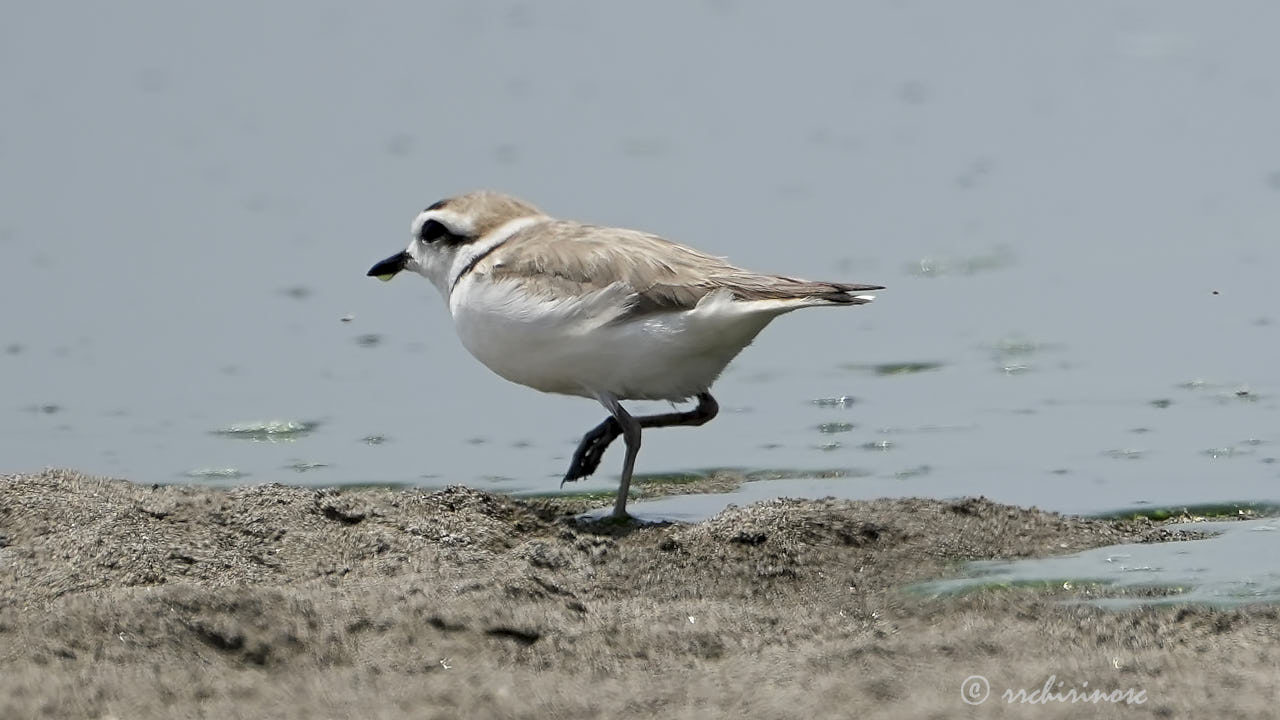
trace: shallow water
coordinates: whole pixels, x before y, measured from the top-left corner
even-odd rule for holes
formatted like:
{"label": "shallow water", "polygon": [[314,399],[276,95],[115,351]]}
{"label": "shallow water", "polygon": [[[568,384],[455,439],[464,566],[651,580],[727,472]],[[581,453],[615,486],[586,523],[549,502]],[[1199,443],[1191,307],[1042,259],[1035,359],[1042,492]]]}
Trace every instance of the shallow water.
{"label": "shallow water", "polygon": [[[0,331],[0,448],[7,472],[60,465],[147,482],[470,485],[514,492],[554,491],[577,438],[604,416],[591,402],[542,395],[498,380],[461,350],[434,289],[410,277],[385,286],[363,276],[373,262],[403,247],[414,212],[439,197],[482,185],[516,192],[556,214],[656,231],[758,269],[890,286],[871,307],[797,313],[772,325],[715,387],[724,413],[707,427],[648,433],[639,469],[664,473],[710,467],[845,471],[841,479],[760,481],[718,501],[665,499],[641,506],[677,517],[697,514],[700,502],[738,502],[785,494],[984,496],[1075,513],[1137,506],[1280,500],[1277,406],[1280,378],[1274,283],[1280,259],[1280,161],[1273,152],[1280,100],[1270,76],[1280,56],[1272,34],[1280,7],[1260,6],[1247,16],[1189,2],[1112,4],[1099,13],[1001,3],[756,6],[727,2],[669,6],[391,4],[375,7],[281,3],[255,9],[144,4],[83,9],[71,24],[50,5],[23,6],[0,32],[6,123],[0,130],[0,301],[9,310]],[[611,451],[598,478],[569,490],[611,488],[621,452]]]}
{"label": "shallow water", "polygon": [[[1140,604],[1184,603],[1188,602],[1225,605],[1280,602],[1280,570],[1258,557],[1258,550],[1274,549],[1280,522],[1275,517],[1241,522],[1194,523],[1185,529],[1217,534],[1213,537],[1182,542],[1122,545],[1100,548],[1068,556],[1013,562],[971,562],[968,578],[930,583],[916,587],[921,591],[940,595],[993,586],[1036,583],[1067,586],[1091,583],[1098,585],[1101,597],[1092,603],[1119,607]],[[1114,596],[1118,590],[1160,590],[1155,596]]]}

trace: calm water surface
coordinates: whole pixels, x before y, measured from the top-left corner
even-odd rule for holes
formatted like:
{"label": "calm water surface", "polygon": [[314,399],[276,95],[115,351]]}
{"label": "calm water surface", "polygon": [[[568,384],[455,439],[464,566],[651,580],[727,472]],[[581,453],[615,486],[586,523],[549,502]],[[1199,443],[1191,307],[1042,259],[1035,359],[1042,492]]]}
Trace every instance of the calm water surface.
{"label": "calm water surface", "polygon": [[[1257,4],[1246,14],[1199,2],[1113,3],[1095,12],[1002,3],[817,3],[785,8],[721,1],[627,6],[574,3],[223,4],[188,8],[160,2],[81,8],[72,18],[48,3],[15,8],[0,31],[0,208],[0,447],[6,472],[60,465],[147,482],[441,485],[456,482],[517,493],[553,490],[577,438],[605,415],[593,402],[542,395],[495,378],[462,350],[433,287],[409,277],[384,286],[363,276],[370,263],[404,247],[412,215],[439,197],[482,186],[511,191],[558,215],[652,230],[762,270],[890,286],[871,307],[798,313],[778,320],[715,387],[725,413],[708,427],[647,433],[639,469],[654,473],[720,467],[843,472],[841,479],[755,482],[719,503],[789,495],[986,497],[1069,512],[1280,499],[1280,342],[1274,277],[1280,269],[1280,86],[1275,81],[1280,6]],[[716,509],[669,498],[636,509],[676,518]],[[587,488],[610,488],[621,460],[615,450]],[[1263,545],[1274,559],[1275,532],[1252,534]]]}

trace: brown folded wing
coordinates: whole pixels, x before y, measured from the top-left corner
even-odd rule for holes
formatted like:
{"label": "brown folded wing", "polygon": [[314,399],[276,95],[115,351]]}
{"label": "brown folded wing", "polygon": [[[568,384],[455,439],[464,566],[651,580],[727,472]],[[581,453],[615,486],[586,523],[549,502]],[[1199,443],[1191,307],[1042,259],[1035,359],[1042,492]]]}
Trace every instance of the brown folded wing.
{"label": "brown folded wing", "polygon": [[562,221],[550,221],[520,231],[476,265],[473,272],[498,279],[518,279],[533,294],[554,298],[585,294],[619,284],[628,287],[634,298],[627,316],[692,309],[707,293],[726,288],[735,299],[746,301],[778,299],[816,299],[838,304],[860,304],[867,301],[852,294],[877,289],[881,286],[809,281],[751,272],[732,265],[721,259],[643,232]]}

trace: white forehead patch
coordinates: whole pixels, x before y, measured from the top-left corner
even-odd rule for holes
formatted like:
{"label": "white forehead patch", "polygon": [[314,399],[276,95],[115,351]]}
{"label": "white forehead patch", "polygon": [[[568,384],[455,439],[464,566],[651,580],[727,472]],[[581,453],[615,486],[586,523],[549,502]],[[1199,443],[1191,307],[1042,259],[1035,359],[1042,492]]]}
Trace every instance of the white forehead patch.
{"label": "white forehead patch", "polygon": [[418,214],[411,224],[411,237],[418,238],[424,224],[431,220],[435,220],[445,226],[452,234],[462,236],[471,236],[475,234],[475,227],[473,219],[446,208],[426,210]]}

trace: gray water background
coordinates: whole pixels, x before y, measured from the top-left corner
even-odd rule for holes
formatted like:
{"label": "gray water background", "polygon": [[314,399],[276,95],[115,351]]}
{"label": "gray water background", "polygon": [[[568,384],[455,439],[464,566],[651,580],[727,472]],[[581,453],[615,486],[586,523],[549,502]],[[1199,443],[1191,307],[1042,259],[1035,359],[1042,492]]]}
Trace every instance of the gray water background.
{"label": "gray water background", "polygon": [[[727,467],[798,477],[748,484],[741,493],[693,506],[661,500],[670,515],[713,513],[719,503],[789,494],[969,496],[1078,513],[1147,506],[1280,500],[1276,279],[1280,255],[1280,6],[1272,3],[742,2],[698,3],[222,3],[22,4],[7,9],[0,33],[0,456],[5,472],[64,466],[146,482],[469,485],[513,492],[553,491],[578,437],[604,415],[591,401],[542,395],[499,379],[466,355],[433,288],[413,276],[384,285],[363,277],[371,263],[404,247],[413,214],[440,197],[483,186],[515,193],[557,215],[654,231],[760,270],[889,286],[870,307],[795,313],[774,323],[715,386],[725,412],[709,426],[647,433],[640,471],[677,472]],[[267,435],[217,432],[272,421],[304,423],[302,432]],[[621,453],[614,449],[587,489],[613,486]],[[921,372],[887,372],[896,363],[938,364]]]}

